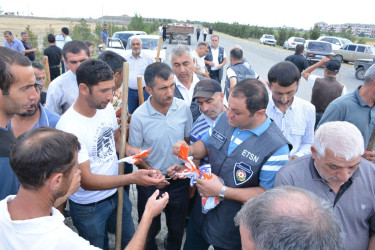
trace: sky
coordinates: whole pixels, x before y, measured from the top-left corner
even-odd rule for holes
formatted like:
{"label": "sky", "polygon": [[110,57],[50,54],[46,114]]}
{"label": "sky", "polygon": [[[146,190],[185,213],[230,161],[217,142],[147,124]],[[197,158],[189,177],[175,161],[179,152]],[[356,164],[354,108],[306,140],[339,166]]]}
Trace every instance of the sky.
{"label": "sky", "polygon": [[[103,15],[112,16],[120,16],[125,14],[133,17],[135,13],[145,18],[151,17],[158,18],[184,20],[192,20],[212,22],[223,22],[230,23],[237,22],[241,24],[245,24],[270,27],[283,27],[281,26],[309,29],[317,22],[325,22],[329,24],[358,23],[365,24],[375,24],[373,16],[373,12],[375,5],[374,0],[350,1],[324,0],[301,1],[295,0],[283,1],[277,0],[259,1],[243,0],[227,1],[219,0],[213,1],[191,0],[186,1],[176,0],[164,0],[160,1],[150,0],[137,0],[133,1],[121,0],[88,0],[90,1],[80,0],[48,1],[43,0],[0,0],[0,8],[4,11],[18,11],[20,15],[29,15],[50,17],[99,18]],[[63,3],[63,5],[58,6],[56,5]]]}

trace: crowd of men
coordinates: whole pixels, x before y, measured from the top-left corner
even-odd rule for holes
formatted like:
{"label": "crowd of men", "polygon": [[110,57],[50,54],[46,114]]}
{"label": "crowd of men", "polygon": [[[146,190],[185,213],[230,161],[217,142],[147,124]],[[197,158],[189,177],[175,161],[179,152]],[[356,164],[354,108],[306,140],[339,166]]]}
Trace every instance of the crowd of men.
{"label": "crowd of men", "polygon": [[[273,65],[265,81],[252,69],[241,47],[236,45],[231,48],[228,60],[218,35],[212,34],[210,43],[200,42],[194,51],[187,45],[177,45],[171,51],[170,65],[156,61],[142,52],[142,41],[135,37],[130,42],[132,53],[125,58],[111,51],[105,51],[96,59],[91,59],[90,43],[70,39],[68,28],[63,28],[61,35],[65,40],[62,49],[57,46],[59,36],[48,35],[49,46],[43,53],[49,57],[52,82],[44,93],[44,69],[39,63],[33,62],[35,49],[27,42],[27,33],[22,33],[22,42],[13,37],[10,31],[3,32],[7,42],[0,49],[0,233],[0,248],[11,249],[38,248],[95,248],[108,249],[108,232],[115,232],[118,201],[123,201],[121,249],[157,249],[156,237],[162,227],[160,213],[164,210],[168,232],[163,244],[166,249],[242,249],[323,249],[375,249],[375,153],[374,149],[375,97],[375,65],[366,71],[364,84],[346,95],[346,88],[336,78],[341,66],[339,61],[325,58],[310,67],[301,59],[301,47],[297,47],[295,55]],[[124,175],[118,175],[118,158],[121,141],[120,120],[122,82],[127,73],[129,78],[128,105],[131,117],[125,155],[130,156],[151,148],[149,155],[141,158],[136,171],[128,164]],[[176,176],[187,167],[180,158],[185,146],[197,167],[209,168],[210,178],[196,178],[195,182]],[[138,226],[136,231],[131,213],[132,207],[128,191],[119,199],[117,188],[136,183],[137,194]],[[312,88],[311,103],[296,96],[302,76]],[[64,212],[67,201],[77,235],[64,225]],[[139,103],[137,80],[142,75],[144,104]],[[108,28],[105,24],[101,36],[103,45],[108,42]],[[313,75],[313,70],[324,66],[324,77]],[[129,62],[129,72],[124,72],[123,62]],[[67,71],[61,72],[60,63]],[[208,197],[215,197],[211,204]]]}

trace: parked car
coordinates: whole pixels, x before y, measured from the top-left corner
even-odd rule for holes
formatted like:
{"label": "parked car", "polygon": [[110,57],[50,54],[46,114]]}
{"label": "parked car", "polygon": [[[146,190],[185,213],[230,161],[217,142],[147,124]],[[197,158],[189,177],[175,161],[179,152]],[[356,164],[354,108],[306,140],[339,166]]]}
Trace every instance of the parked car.
{"label": "parked car", "polygon": [[332,51],[336,54],[335,58],[339,60],[341,62],[353,62],[359,59],[371,59],[375,58],[375,47],[370,45],[358,44],[347,44],[338,50],[334,50]]}
{"label": "parked car", "polygon": [[[110,49],[116,52],[116,50],[125,50],[125,49],[127,45],[128,38],[134,35],[147,35],[147,33],[143,31],[121,31],[113,33],[113,34],[111,38],[109,38],[108,45],[107,49]],[[103,44],[99,45],[99,51],[103,51],[102,45]]]}
{"label": "parked car", "polygon": [[272,35],[264,34],[260,39],[260,43],[262,44],[266,44],[274,46],[276,45],[277,39],[276,41],[274,35]]}
{"label": "parked car", "polygon": [[375,59],[358,59],[360,60],[356,60],[354,65],[355,73],[355,77],[359,80],[364,80],[365,77],[364,76],[367,70],[374,64],[375,64]]}
{"label": "parked car", "polygon": [[328,36],[322,36],[317,39],[319,41],[323,41],[328,42],[332,44],[332,48],[333,50],[337,50],[341,48],[343,46],[350,43],[354,43],[348,39],[340,37]]}
{"label": "parked car", "polygon": [[[142,52],[148,54],[148,55],[156,60],[157,53],[159,40],[160,35],[137,35],[137,38],[141,39],[142,43]],[[162,46],[160,52],[159,58],[159,62],[164,62],[165,60],[167,47],[166,46]],[[128,40],[126,49],[124,53],[124,56],[128,54],[132,53],[132,51],[130,45],[130,40],[134,37],[130,37]]]}
{"label": "parked car", "polygon": [[284,42],[283,47],[285,49],[295,49],[297,45],[301,44],[303,45],[305,41],[305,39],[304,38],[296,37],[290,37],[289,39]]}
{"label": "parked car", "polygon": [[322,41],[310,40],[306,40],[305,43],[304,55],[307,60],[308,64],[311,65],[321,60],[322,58],[327,57],[331,59],[336,55],[332,52],[332,47],[330,43]]}

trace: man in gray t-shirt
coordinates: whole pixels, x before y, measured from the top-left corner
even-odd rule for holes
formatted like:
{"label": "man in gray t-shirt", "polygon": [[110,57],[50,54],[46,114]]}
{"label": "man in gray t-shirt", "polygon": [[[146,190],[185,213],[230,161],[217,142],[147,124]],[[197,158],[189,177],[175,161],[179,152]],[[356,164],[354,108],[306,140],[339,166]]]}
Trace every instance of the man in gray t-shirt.
{"label": "man in gray t-shirt", "polygon": [[360,156],[364,154],[364,145],[363,138],[357,127],[347,122],[337,121],[326,123],[320,126],[315,135],[313,147],[311,147],[312,155],[306,155],[287,163],[277,174],[274,187],[285,185],[294,186],[305,189],[314,193],[320,197],[331,203],[335,214],[340,221],[345,235],[344,239],[345,245],[345,249],[365,249],[375,247],[375,208],[375,201],[374,197],[375,191],[375,165]]}

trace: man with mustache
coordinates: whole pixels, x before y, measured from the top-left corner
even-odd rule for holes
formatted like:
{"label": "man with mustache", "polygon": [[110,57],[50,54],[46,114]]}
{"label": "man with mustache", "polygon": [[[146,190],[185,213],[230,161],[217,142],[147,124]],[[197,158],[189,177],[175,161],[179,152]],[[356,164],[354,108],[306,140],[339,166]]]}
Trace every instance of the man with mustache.
{"label": "man with mustache", "polygon": [[[169,167],[183,163],[172,154],[171,149],[174,143],[179,140],[184,140],[189,142],[189,136],[192,124],[192,116],[189,107],[184,101],[174,97],[175,84],[172,69],[165,63],[156,62],[148,66],[145,71],[145,75],[146,89],[150,95],[147,101],[144,103],[133,113],[130,125],[129,140],[129,144],[133,146],[144,150],[151,149],[148,159],[137,165],[142,169],[153,169],[165,176],[166,171]],[[160,185],[145,187],[137,185],[138,195],[138,214],[140,219],[144,211],[147,200],[155,191],[156,189],[160,189],[160,194],[168,192],[169,196],[169,202],[165,209],[166,218],[168,229],[168,235],[165,241],[166,249],[180,249],[184,232],[185,219],[188,208],[188,191],[189,179],[171,180],[168,186],[164,184]],[[153,220],[147,239],[146,249],[151,250],[158,249],[154,238],[160,230],[160,215]]]}
{"label": "man with mustache", "polygon": [[335,214],[341,223],[343,229],[345,249],[374,249],[375,245],[375,202],[374,198],[375,188],[374,184],[375,180],[375,168],[372,163],[361,157],[364,152],[364,140],[358,128],[354,125],[345,121],[326,122],[318,128],[315,134],[314,142],[311,148],[312,155],[307,155],[287,163],[278,172],[275,179],[275,187],[286,185],[298,187],[310,191],[330,204]]}
{"label": "man with mustache", "polygon": [[[78,167],[81,171],[81,186],[78,191],[69,197],[70,214],[74,225],[77,229],[80,236],[90,241],[90,244],[104,249],[108,249],[108,239],[107,230],[114,232],[116,225],[116,215],[118,198],[117,187],[135,183],[141,185],[167,184],[163,176],[156,175],[156,171],[148,170],[139,170],[127,175],[118,175],[118,168],[116,151],[120,151],[120,137],[115,137],[115,132],[118,128],[115,112],[110,102],[113,98],[113,90],[115,86],[114,74],[108,64],[101,60],[88,60],[80,65],[77,70],[77,83],[79,90],[78,100],[63,114],[57,125],[58,129],[71,133],[77,136],[81,145],[81,149],[78,154]],[[123,248],[128,244],[134,233],[134,227],[131,214],[131,205],[128,195],[124,191],[123,208],[122,233],[121,244]],[[133,155],[142,151],[127,145],[125,155]]]}
{"label": "man with mustache", "polygon": [[268,81],[267,83],[272,93],[272,97],[269,102],[267,108],[267,114],[276,124],[293,147],[289,155],[290,160],[310,153],[310,148],[313,142],[315,119],[315,107],[307,101],[295,96],[300,82],[300,72],[296,66],[292,63],[287,61],[285,62],[281,62],[273,66],[268,73]]}
{"label": "man with mustache", "polygon": [[35,80],[34,72],[29,59],[18,52],[4,47],[0,47],[0,200],[3,199],[9,195],[13,195],[17,193],[19,186],[19,182],[9,164],[10,145],[14,142],[15,138],[11,130],[9,129],[8,124],[14,114],[31,114],[35,112],[39,97]]}

